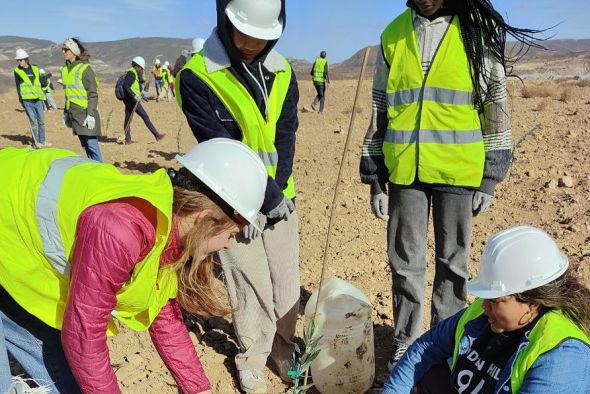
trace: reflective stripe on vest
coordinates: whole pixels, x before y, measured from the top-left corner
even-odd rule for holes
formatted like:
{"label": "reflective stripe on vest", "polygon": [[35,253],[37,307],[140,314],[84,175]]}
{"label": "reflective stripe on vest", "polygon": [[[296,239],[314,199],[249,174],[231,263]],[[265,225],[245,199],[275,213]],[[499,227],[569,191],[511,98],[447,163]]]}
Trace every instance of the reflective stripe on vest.
{"label": "reflective stripe on vest", "polygon": [[324,74],[327,63],[327,59],[320,57],[319,57],[315,60],[313,68],[313,81],[316,82],[320,83],[324,83],[326,79]]}
{"label": "reflective stripe on vest", "polygon": [[30,65],[30,67],[33,72],[35,80],[31,81],[29,75],[22,69],[18,67],[14,69],[17,74],[21,78],[21,82],[19,86],[20,94],[22,100],[46,100],[45,93],[41,85],[40,80],[40,75],[38,67],[35,65]]}
{"label": "reflective stripe on vest", "polygon": [[[238,125],[243,135],[242,142],[249,146],[259,156],[266,166],[268,174],[274,179],[276,175],[278,160],[278,155],[274,142],[276,131],[276,127],[290,83],[292,70],[285,59],[286,70],[276,72],[275,77],[268,100],[268,120],[265,120],[256,103],[246,88],[236,78],[229,69],[222,69],[211,73],[206,70],[202,51],[193,56],[176,76],[176,97],[178,104],[182,109],[182,98],[180,92],[180,74],[186,70],[191,71],[211,89],[222,102]],[[290,176],[286,185],[278,185],[283,187],[283,192],[286,197],[292,199],[296,195],[293,176]]]}
{"label": "reflective stripe on vest", "polygon": [[[412,19],[412,11],[408,9],[387,27],[382,35],[382,47],[385,59],[390,65],[390,73],[386,89],[389,121],[383,145],[384,160],[389,172],[389,180],[394,184],[410,185],[417,179],[424,183],[474,187],[480,186],[483,175],[485,155],[479,115],[473,104],[474,91],[469,64],[462,41],[458,17],[453,18],[435,54],[429,73],[425,75],[422,66]],[[403,74],[400,78],[400,69]]]}
{"label": "reflective stripe on vest", "polygon": [[57,272],[63,275],[69,275],[69,270],[68,257],[66,256],[57,221],[58,199],[64,177],[67,170],[76,165],[93,161],[89,159],[73,156],[56,160],[52,162],[45,178],[41,184],[37,195],[36,210],[37,221],[43,245],[43,251],[45,255]]}
{"label": "reflective stripe on vest", "polygon": [[87,92],[83,84],[83,73],[90,65],[83,63],[79,63],[74,65],[70,71],[66,65],[62,69],[62,82],[64,86],[64,92],[66,100],[65,109],[69,110],[71,106],[71,102],[83,108],[88,108],[88,103]]}
{"label": "reflective stripe on vest", "polygon": [[[538,357],[560,345],[564,341],[570,339],[576,339],[590,346],[590,338],[575,323],[570,320],[560,311],[553,310],[545,313],[525,336],[518,348],[518,353],[511,367],[510,382],[512,393],[518,393],[528,371],[533,365]],[[465,335],[465,326],[483,314],[483,299],[478,299],[464,311],[458,322],[455,332],[455,344],[451,366],[453,370],[460,355],[466,355],[472,345]]]}
{"label": "reflective stripe on vest", "polygon": [[[176,297],[177,287],[176,274],[169,269],[160,267],[160,257],[166,246],[171,229],[173,192],[169,177],[163,169],[147,175],[123,175],[114,166],[77,157],[73,152],[57,149],[38,150],[8,148],[0,150],[0,171],[6,176],[0,177],[0,187],[7,192],[0,194],[0,205],[4,207],[0,212],[0,238],[0,285],[26,310],[51,327],[61,329],[66,308],[70,286],[70,266],[77,235],[77,224],[84,210],[94,205],[130,197],[140,198],[151,204],[157,212],[154,245],[142,261],[136,262],[129,279],[116,294],[116,304],[112,316],[130,328],[139,331],[147,329],[169,300]],[[111,335],[118,332],[114,320],[109,319],[107,334]]]}

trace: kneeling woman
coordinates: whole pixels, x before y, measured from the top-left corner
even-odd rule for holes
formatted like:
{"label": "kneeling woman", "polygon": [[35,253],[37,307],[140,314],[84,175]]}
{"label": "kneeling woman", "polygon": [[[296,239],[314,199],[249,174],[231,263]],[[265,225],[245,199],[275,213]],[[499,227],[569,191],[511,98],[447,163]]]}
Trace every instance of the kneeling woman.
{"label": "kneeling woman", "polygon": [[[123,175],[113,166],[78,157],[66,150],[50,149],[36,151],[11,148],[0,150],[0,188],[5,191],[0,196],[0,319],[4,335],[0,340],[34,380],[50,389],[51,393],[120,393],[117,380],[111,367],[106,336],[118,333],[115,320],[137,331],[148,329],[155,346],[183,393],[210,392],[210,386],[182,319],[180,307],[191,313],[218,315],[226,313],[217,282],[212,273],[211,253],[233,246],[234,235],[255,218],[263,202],[267,176],[265,166],[250,149],[239,142],[223,139],[215,139],[199,144],[177,160],[185,167],[169,176],[163,169],[148,175]],[[0,392],[7,392],[11,381],[0,382]],[[0,368],[5,364],[6,354],[0,354]],[[9,374],[0,370],[0,378]]]}
{"label": "kneeling woman", "polygon": [[507,393],[590,393],[590,289],[584,286],[568,266],[568,259],[562,254],[554,241],[545,232],[533,227],[524,226],[509,229],[495,235],[487,243],[482,257],[479,275],[469,283],[468,288],[478,299],[466,309],[441,322],[423,335],[411,346],[392,372],[383,390],[384,394],[407,393]]}

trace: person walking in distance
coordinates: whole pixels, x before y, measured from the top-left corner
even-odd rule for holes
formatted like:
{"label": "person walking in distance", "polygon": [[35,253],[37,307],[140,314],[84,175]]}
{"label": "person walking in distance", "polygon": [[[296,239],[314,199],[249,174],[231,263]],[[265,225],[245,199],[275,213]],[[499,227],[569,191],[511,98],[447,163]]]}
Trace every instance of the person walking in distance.
{"label": "person walking in distance", "polygon": [[166,135],[159,133],[151,121],[145,110],[141,105],[142,97],[142,86],[144,81],[143,76],[145,65],[144,57],[138,56],[132,59],[131,67],[127,72],[124,83],[125,96],[123,100],[125,107],[124,134],[125,132],[125,144],[130,144],[133,142],[131,138],[131,126],[132,114],[135,112],[141,117],[149,131],[151,132],[157,141],[162,140]]}
{"label": "person walking in distance", "polygon": [[17,62],[17,66],[14,70],[14,75],[17,93],[20,103],[28,117],[33,139],[32,146],[36,149],[52,145],[45,140],[44,102],[46,98],[40,82],[40,72],[38,66],[30,63],[28,53],[22,49],[17,49],[15,59]]}
{"label": "person walking in distance", "polygon": [[376,217],[387,221],[387,249],[393,277],[394,335],[394,352],[390,365],[394,365],[420,333],[423,319],[426,261],[425,253],[429,216],[432,211],[435,245],[435,271],[431,307],[431,327],[459,311],[466,303],[467,266],[471,241],[472,217],[484,213],[491,204],[496,184],[504,179],[509,167],[511,155],[511,130],[507,101],[504,53],[506,34],[510,34],[524,44],[536,45],[530,40],[536,31],[516,28],[507,24],[488,0],[409,0],[407,9],[382,32],[373,84],[373,116],[363,144],[360,167],[361,181],[371,185],[371,206]]}
{"label": "person walking in distance", "polygon": [[52,73],[46,73],[44,69],[40,69],[40,80],[42,88],[45,94],[46,99],[45,104],[45,108],[49,111],[58,109],[57,104],[54,97],[52,93],[54,89],[51,79]]}
{"label": "person walking in distance", "polygon": [[62,51],[65,63],[61,70],[61,78],[64,85],[65,102],[64,115],[64,124],[73,130],[74,134],[78,136],[81,144],[85,151],[88,158],[102,162],[102,156],[98,139],[101,133],[101,124],[98,109],[98,93],[99,81],[97,76],[88,62],[91,55],[77,38],[67,38],[62,45]]}
{"label": "person walking in distance", "polygon": [[326,60],[327,55],[326,51],[322,51],[319,57],[315,60],[311,70],[311,74],[314,86],[316,90],[317,94],[311,106],[314,111],[318,111],[317,107],[319,103],[319,113],[323,113],[324,109],[326,88],[326,83],[329,84],[330,83],[327,59]]}
{"label": "person walking in distance", "polygon": [[218,0],[217,5],[217,26],[205,43],[203,50],[194,54],[177,76],[177,100],[185,115],[193,133],[199,142],[221,136],[242,141],[252,148],[264,161],[269,174],[265,201],[258,216],[258,225],[262,232],[250,225],[238,236],[235,250],[219,252],[233,312],[233,321],[240,348],[235,360],[241,389],[249,393],[266,393],[266,381],[262,370],[268,361],[283,380],[290,381],[289,372],[300,297],[298,218],[295,208],[295,189],[292,172],[295,149],[295,133],[298,127],[297,108],[299,94],[295,75],[285,58],[273,50],[284,29],[286,18],[284,0]]}
{"label": "person walking in distance", "polygon": [[163,69],[162,68],[160,59],[155,59],[154,65],[151,72],[154,78],[154,82],[156,91],[156,101],[158,102],[160,99],[162,91],[163,83],[163,77],[162,73]]}

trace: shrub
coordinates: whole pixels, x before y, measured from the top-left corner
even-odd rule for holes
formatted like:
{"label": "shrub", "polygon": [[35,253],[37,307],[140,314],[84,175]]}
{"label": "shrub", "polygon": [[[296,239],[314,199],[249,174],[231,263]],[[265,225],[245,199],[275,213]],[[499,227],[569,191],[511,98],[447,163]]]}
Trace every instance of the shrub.
{"label": "shrub", "polygon": [[522,87],[521,94],[523,98],[546,97],[550,97],[551,93],[550,89],[546,86],[530,85],[529,85]]}

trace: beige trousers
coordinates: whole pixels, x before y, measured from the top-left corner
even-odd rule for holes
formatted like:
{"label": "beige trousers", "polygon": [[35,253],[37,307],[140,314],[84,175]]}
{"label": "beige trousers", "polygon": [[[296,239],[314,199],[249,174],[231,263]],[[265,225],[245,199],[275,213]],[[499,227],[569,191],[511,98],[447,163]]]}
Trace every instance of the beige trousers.
{"label": "beige trousers", "polygon": [[293,338],[297,321],[300,295],[298,214],[294,211],[289,217],[264,230],[261,236],[252,241],[245,240],[239,235],[233,248],[218,252],[224,273],[231,307],[234,311],[233,323],[240,347],[240,352],[235,358],[237,370],[256,369],[263,369],[269,355],[276,361],[290,360],[293,352]]}

